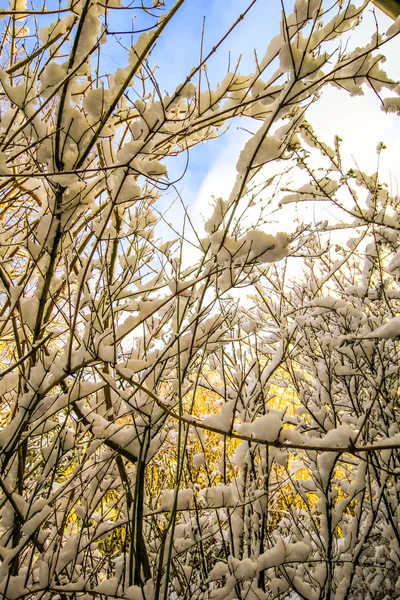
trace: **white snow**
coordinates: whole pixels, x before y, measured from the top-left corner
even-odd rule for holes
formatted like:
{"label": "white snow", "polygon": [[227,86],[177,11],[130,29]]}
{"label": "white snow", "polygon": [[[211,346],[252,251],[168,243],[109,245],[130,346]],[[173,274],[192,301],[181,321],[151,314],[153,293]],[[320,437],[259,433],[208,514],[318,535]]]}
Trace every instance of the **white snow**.
{"label": "white snow", "polygon": [[175,498],[177,495],[176,506],[176,510],[183,510],[192,508],[193,502],[193,489],[184,489],[177,492],[177,494],[175,490],[168,490],[163,493],[161,497],[160,504],[160,510],[172,511],[174,506]]}
{"label": "white snow", "polygon": [[259,556],[258,561],[258,567],[260,571],[276,566],[283,564],[285,560],[286,554],[285,544],[284,544],[283,540],[279,540],[274,546]]}
{"label": "white snow", "polygon": [[395,317],[387,323],[378,328],[374,330],[365,337],[369,338],[379,338],[387,340],[394,340],[400,336],[400,316]]}
{"label": "white snow", "polygon": [[193,466],[197,468],[206,464],[206,460],[204,454],[202,453],[197,453],[193,455]]}
{"label": "white snow", "polygon": [[265,415],[256,419],[253,423],[243,423],[237,426],[238,433],[248,436],[253,436],[259,439],[265,440],[267,442],[274,442],[278,440],[281,429],[282,431],[283,424],[279,413],[272,410]]}
{"label": "white snow", "polygon": [[269,126],[268,120],[248,141],[241,152],[236,167],[238,174],[244,176],[248,170],[267,163],[280,157],[284,150],[284,146],[281,140],[268,133]]}
{"label": "white snow", "polygon": [[232,507],[236,505],[238,501],[236,493],[232,485],[219,484],[219,485],[201,490],[200,495],[202,501],[205,506],[210,507]]}
{"label": "white snow", "polygon": [[216,414],[207,415],[203,420],[204,425],[214,427],[222,431],[228,432],[231,428],[233,424],[234,419],[235,401],[234,400],[226,402],[224,405],[223,403],[221,410]]}
{"label": "white snow", "polygon": [[208,251],[209,255],[216,255],[219,264],[223,264],[232,262],[237,265],[244,264],[260,264],[278,261],[289,254],[289,238],[287,234],[280,232],[275,235],[272,235],[258,229],[251,229],[241,237],[236,239],[230,236],[221,229],[211,234],[210,239],[210,245]]}
{"label": "white snow", "polygon": [[116,595],[119,583],[116,577],[108,578],[101,583],[92,589],[99,594],[103,594],[107,596],[112,596]]}
{"label": "white snow", "polygon": [[227,563],[220,561],[218,561],[211,570],[208,576],[207,581],[208,582],[220,580],[222,577],[226,577],[227,576],[229,572],[229,568]]}

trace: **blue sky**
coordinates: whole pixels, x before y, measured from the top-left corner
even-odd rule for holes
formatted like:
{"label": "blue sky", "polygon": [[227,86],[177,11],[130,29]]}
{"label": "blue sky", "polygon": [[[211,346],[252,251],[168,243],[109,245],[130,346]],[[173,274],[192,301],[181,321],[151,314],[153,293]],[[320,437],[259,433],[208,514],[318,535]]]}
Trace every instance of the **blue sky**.
{"label": "blue sky", "polygon": [[[386,115],[380,110],[378,97],[370,90],[360,98],[350,98],[347,93],[328,88],[322,93],[322,99],[313,106],[309,114],[309,120],[322,135],[327,143],[331,143],[336,132],[344,139],[344,151],[350,162],[357,160],[365,170],[373,170],[374,150],[379,141],[384,140],[390,149],[384,154],[383,165],[390,177],[399,171],[400,142],[397,115]],[[248,6],[251,0],[186,0],[164,31],[150,58],[151,67],[157,65],[156,76],[161,91],[171,93],[199,61],[201,35],[204,17],[205,25],[203,56],[207,54]],[[228,196],[235,177],[235,166],[241,148],[250,135],[242,128],[249,123],[239,120],[232,123],[229,131],[219,139],[191,149],[188,167],[184,177],[176,186],[185,204],[191,206],[194,213],[206,213],[212,195]],[[258,0],[208,63],[208,76],[213,87],[225,76],[230,59],[232,67],[241,58],[239,73],[248,74],[254,71],[254,49],[261,58],[271,38],[279,32],[281,0]],[[129,32],[115,35],[110,44],[102,47],[105,58],[104,68],[109,72],[126,65],[126,51],[138,38],[137,31],[155,22],[155,18],[133,9],[141,3],[135,0],[130,11],[120,10],[111,11],[109,26],[112,31]],[[374,31],[373,10],[367,10],[362,26],[351,37],[351,45],[363,45]],[[387,72],[400,79],[400,65],[397,40],[388,51]],[[182,156],[168,161],[170,180],[176,180],[183,174],[187,156]],[[392,22],[376,9],[378,19],[383,31]],[[176,193],[172,191],[160,204],[161,211],[174,199]],[[46,3],[47,9],[58,9],[58,0],[51,0]],[[51,17],[41,18],[40,26],[55,19]],[[166,8],[173,6],[174,0],[166,0]],[[255,132],[259,124],[251,123],[251,130]],[[34,0],[34,6],[38,9],[42,1]],[[0,6],[5,5],[5,0],[0,0]]]}
{"label": "blue sky", "polygon": [[[199,60],[203,20],[205,18],[203,49],[203,55],[207,54],[226,32],[232,24],[249,6],[251,0],[186,0],[163,33],[152,53],[149,63],[152,67],[157,65],[156,78],[162,92],[173,92]],[[254,49],[262,56],[271,37],[279,32],[280,0],[264,0],[254,5],[207,64],[210,83],[214,87],[224,76],[228,69],[229,59],[234,66],[240,56],[240,65],[239,72],[246,74],[254,71]],[[127,51],[131,44],[137,41],[139,31],[155,23],[155,17],[161,15],[160,11],[154,10],[151,15],[136,9],[142,3],[137,0],[130,2],[122,0],[122,4],[132,8],[124,10],[110,10],[108,26],[111,31],[121,32],[110,37],[107,45],[102,47],[103,67],[108,72],[113,72],[119,67],[126,67]],[[233,131],[223,139],[194,149],[191,153],[189,169],[187,178],[196,190],[223,147],[228,147]],[[178,160],[169,162],[171,178],[175,179],[181,174],[184,162]],[[56,15],[37,16],[39,27],[48,25],[55,20]],[[57,10],[59,6],[58,0],[46,0],[46,10]],[[33,7],[39,11],[42,6],[42,0],[33,0]],[[175,4],[174,0],[165,0],[165,8],[169,9]],[[0,0],[0,5],[6,8],[9,3],[7,0]],[[67,2],[63,0],[60,6],[66,6]],[[145,4],[151,4],[151,0],[147,0]]]}
{"label": "blue sky", "polygon": [[[380,101],[371,89],[365,89],[364,96],[351,98],[348,93],[329,86],[323,90],[321,99],[309,111],[308,119],[328,144],[332,144],[336,133],[342,138],[343,158],[348,161],[348,168],[358,165],[364,170],[372,173],[376,166],[375,148],[380,141],[385,141],[388,147],[381,160],[381,167],[384,178],[396,186],[395,176],[400,170],[400,138],[399,117],[394,114],[387,115],[380,108]],[[198,59],[202,22],[205,15],[205,30],[204,53],[210,49],[248,5],[246,0],[188,0],[164,34],[152,56],[152,62],[160,66],[156,76],[162,89],[173,90]],[[235,166],[241,148],[249,137],[249,133],[238,128],[249,125],[239,120],[232,123],[230,130],[223,137],[192,149],[188,169],[183,180],[177,186],[183,197],[184,202],[192,207],[196,222],[201,226],[200,214],[207,214],[212,195],[228,197],[236,175]],[[281,5],[279,0],[264,0],[256,3],[210,62],[208,73],[213,85],[226,74],[229,54],[233,65],[241,54],[240,73],[247,74],[254,71],[254,50],[262,57],[271,38],[279,32]],[[348,49],[363,45],[368,42],[375,29],[375,15],[382,33],[393,22],[376,8],[374,16],[372,5],[365,13],[361,25],[347,37]],[[384,67],[393,78],[400,80],[400,62],[398,58],[398,39],[385,48],[388,59]],[[172,179],[181,174],[182,165],[180,161],[170,160],[169,172]],[[258,123],[252,123],[251,130],[256,131]]]}
{"label": "blue sky", "polygon": [[[245,12],[250,3],[250,0],[187,0],[168,25],[153,51],[149,63],[157,66],[156,77],[161,90],[170,93],[184,80],[189,72],[199,61],[203,19],[205,19],[203,48],[203,56],[207,54],[228,30],[238,17]],[[228,72],[229,60],[232,68],[240,58],[239,72],[243,74],[254,72],[254,50],[262,57],[270,39],[279,32],[281,4],[279,0],[264,0],[254,5],[207,64],[208,69],[207,73],[212,87],[216,86]],[[245,123],[235,122],[225,135],[204,145],[201,144],[191,150],[188,167],[184,179],[177,186],[186,204],[193,205],[196,201],[197,193],[216,162],[240,140],[244,143],[249,134],[237,129]],[[181,176],[186,165],[186,156],[168,161],[168,169],[171,180],[176,180]],[[110,57],[110,65],[123,66],[125,57],[123,52]],[[129,29],[126,22],[121,22],[122,14],[115,11],[113,17],[121,28]],[[135,23],[136,29],[144,26],[143,15],[139,15]],[[128,35],[119,35],[119,39],[127,44],[132,37]],[[169,195],[160,206],[165,207],[172,199]],[[175,2],[167,1],[165,7],[170,8]]]}

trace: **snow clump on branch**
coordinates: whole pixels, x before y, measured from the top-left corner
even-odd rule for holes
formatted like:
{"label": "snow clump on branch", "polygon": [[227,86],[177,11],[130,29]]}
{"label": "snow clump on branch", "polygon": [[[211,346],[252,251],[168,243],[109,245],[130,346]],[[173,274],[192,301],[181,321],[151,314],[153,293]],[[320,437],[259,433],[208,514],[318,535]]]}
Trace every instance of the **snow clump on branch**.
{"label": "snow clump on branch", "polygon": [[289,236],[285,233],[279,232],[275,235],[270,234],[258,229],[251,229],[238,239],[227,234],[224,230],[220,230],[213,233],[202,243],[208,246],[208,252],[210,256],[215,256],[218,264],[224,265],[228,263],[232,263],[236,266],[251,265],[268,263],[277,261],[287,256],[289,252]]}

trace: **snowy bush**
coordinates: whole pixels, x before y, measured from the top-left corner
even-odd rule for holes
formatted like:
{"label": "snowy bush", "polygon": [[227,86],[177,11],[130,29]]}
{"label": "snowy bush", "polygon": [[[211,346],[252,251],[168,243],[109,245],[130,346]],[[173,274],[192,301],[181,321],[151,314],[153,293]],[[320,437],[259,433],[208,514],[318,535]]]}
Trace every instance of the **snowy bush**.
{"label": "snowy bush", "polygon": [[[343,165],[339,141],[321,141],[307,120],[308,111],[327,87],[343,88],[352,96],[375,92],[387,112],[398,112],[400,86],[382,70],[384,48],[398,33],[399,21],[356,48],[346,47],[369,4],[296,0],[293,9],[282,3],[280,33],[266,42],[263,56],[255,56],[254,72],[242,73],[238,62],[213,85],[206,68],[258,0],[252,1],[208,52],[204,49],[173,92],[159,87],[151,53],[189,1],[139,3],[116,0],[72,0],[55,4],[12,0],[1,12],[2,66],[0,73],[0,369],[0,593],[6,600],[118,598],[130,600],[171,599],[390,599],[400,597],[399,474],[400,429],[398,380],[400,229],[398,199],[373,175]],[[186,206],[164,208],[177,183],[168,175],[200,142],[210,144],[240,118],[253,131],[238,156],[235,183],[223,198],[217,198],[201,232]],[[339,223],[298,221],[286,222],[289,207],[305,202],[330,204]],[[281,232],[271,228],[269,210],[283,211]],[[109,56],[117,52],[125,66],[110,70]],[[124,21],[123,43],[116,31]],[[134,15],[139,26],[128,32]]]}

